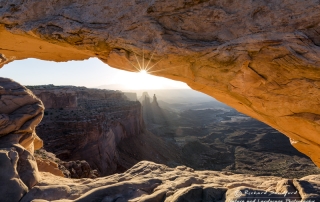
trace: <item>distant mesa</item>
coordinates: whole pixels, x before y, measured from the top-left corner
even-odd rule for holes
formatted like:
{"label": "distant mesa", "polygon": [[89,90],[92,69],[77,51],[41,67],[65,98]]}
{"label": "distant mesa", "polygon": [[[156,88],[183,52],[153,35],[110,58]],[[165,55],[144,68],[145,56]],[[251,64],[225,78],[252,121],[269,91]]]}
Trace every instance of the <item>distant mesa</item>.
{"label": "distant mesa", "polygon": [[137,101],[138,99],[137,98],[137,94],[133,92],[123,92],[123,93],[127,98],[128,100],[133,101]]}

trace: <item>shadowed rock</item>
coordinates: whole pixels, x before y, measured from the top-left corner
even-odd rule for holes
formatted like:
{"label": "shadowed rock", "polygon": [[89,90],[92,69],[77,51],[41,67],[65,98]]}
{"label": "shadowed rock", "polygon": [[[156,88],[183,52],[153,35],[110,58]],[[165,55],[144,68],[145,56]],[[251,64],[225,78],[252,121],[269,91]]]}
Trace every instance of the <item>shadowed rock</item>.
{"label": "shadowed rock", "polygon": [[9,79],[0,78],[0,163],[1,167],[0,184],[0,191],[1,201],[17,201],[30,189],[37,183],[40,179],[36,162],[33,156],[34,149],[38,149],[42,146],[42,142],[35,132],[35,128],[42,118],[44,108],[41,101],[34,96],[31,91],[28,90],[19,84]]}
{"label": "shadowed rock", "polygon": [[[145,130],[141,109],[141,104],[137,101],[128,101],[124,94],[118,91],[84,88],[86,87],[62,86],[45,85],[41,86],[27,86],[31,91],[41,99],[46,108],[44,118],[37,128],[37,133],[44,141],[44,148],[50,152],[56,153],[57,157],[64,161],[86,160],[93,169],[97,169],[100,175],[112,174],[119,171],[119,167],[123,167],[118,163],[121,160],[117,146],[125,139],[132,137],[136,137]],[[76,171],[71,171],[71,167],[78,170],[86,165],[78,166],[69,166],[72,177],[88,177],[89,175]],[[84,170],[89,171],[86,167]]]}

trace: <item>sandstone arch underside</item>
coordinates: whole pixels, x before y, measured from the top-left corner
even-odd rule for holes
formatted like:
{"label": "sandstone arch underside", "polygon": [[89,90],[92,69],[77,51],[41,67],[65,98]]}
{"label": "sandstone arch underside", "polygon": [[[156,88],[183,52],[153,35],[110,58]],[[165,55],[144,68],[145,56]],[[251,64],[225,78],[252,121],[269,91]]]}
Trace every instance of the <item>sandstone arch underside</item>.
{"label": "sandstone arch underside", "polygon": [[92,57],[96,57],[113,67],[130,71],[136,71],[132,64],[137,65],[135,54],[141,60],[143,54],[147,61],[151,58],[151,64],[157,64],[153,68],[154,74],[187,83],[191,88],[206,93],[240,111],[270,125],[289,137],[293,146],[311,158],[318,167],[320,167],[320,14],[319,0],[296,1],[282,0],[245,0],[241,1],[225,0],[155,0],[151,1],[145,0],[50,0],[46,1],[28,0],[1,0],[0,8],[0,67],[14,60],[29,58],[57,61],[82,60]]}

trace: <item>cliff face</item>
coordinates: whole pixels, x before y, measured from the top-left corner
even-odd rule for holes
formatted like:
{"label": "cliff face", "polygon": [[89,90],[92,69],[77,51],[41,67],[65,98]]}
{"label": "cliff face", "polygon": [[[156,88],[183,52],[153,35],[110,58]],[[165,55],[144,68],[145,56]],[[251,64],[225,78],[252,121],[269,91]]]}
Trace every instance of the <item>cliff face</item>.
{"label": "cliff face", "polygon": [[119,163],[119,157],[117,147],[121,140],[139,135],[144,129],[144,124],[141,112],[141,106],[139,102],[129,101],[126,99],[122,92],[105,90],[89,89],[82,87],[69,87],[41,86],[39,87],[29,87],[43,102],[46,108],[43,120],[37,128],[37,133],[44,141],[44,148],[49,151],[55,153],[57,157],[63,160],[85,160],[95,169],[97,169],[103,175],[111,174],[118,171]]}
{"label": "cliff face", "polygon": [[113,67],[131,71],[137,71],[130,63],[136,64],[134,53],[141,59],[143,55],[147,60],[151,60],[150,65],[157,64],[152,70],[153,74],[185,82],[194,89],[208,94],[242,112],[270,125],[289,137],[293,146],[310,157],[320,167],[319,109],[320,79],[319,69],[320,65],[320,33],[319,2],[314,0],[301,1],[277,0],[264,1],[260,0],[229,1],[221,0],[195,1],[158,1],[141,0],[137,1],[70,0],[62,1],[51,0],[47,1],[32,0],[28,1],[21,0],[11,1],[5,0],[0,2],[0,38],[1,66],[16,59],[31,58],[59,61],[80,60],[95,56]]}
{"label": "cliff face", "polygon": [[58,90],[57,91],[53,93],[39,90],[35,90],[36,94],[37,92],[37,97],[41,99],[44,104],[45,102],[45,107],[49,109],[69,108],[76,108],[77,106],[77,97],[74,91],[68,92],[66,91],[62,92]]}

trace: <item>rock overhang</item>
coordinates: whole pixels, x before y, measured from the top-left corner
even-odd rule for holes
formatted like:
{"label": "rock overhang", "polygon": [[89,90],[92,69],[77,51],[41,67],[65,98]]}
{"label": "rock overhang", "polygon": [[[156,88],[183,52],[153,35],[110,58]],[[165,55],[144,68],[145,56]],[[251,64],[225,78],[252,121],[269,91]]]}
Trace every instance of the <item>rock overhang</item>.
{"label": "rock overhang", "polygon": [[210,95],[243,113],[266,123],[288,136],[294,147],[311,158],[320,167],[320,142],[319,138],[320,128],[320,102],[318,98],[320,94],[320,33],[319,3],[313,0],[292,3],[291,1],[245,1],[241,2],[227,1],[145,1],[107,1],[98,0],[82,1],[27,1],[17,0],[14,3],[5,0],[0,3],[0,40],[1,66],[16,59],[35,58],[54,61],[82,60],[91,57],[96,57],[113,67],[129,71],[137,71],[130,63],[135,63],[135,54],[140,59],[144,56],[147,60],[152,58],[151,63],[156,65],[154,74],[187,83],[192,88]]}

